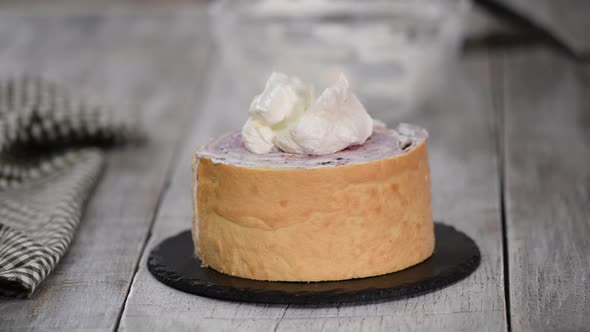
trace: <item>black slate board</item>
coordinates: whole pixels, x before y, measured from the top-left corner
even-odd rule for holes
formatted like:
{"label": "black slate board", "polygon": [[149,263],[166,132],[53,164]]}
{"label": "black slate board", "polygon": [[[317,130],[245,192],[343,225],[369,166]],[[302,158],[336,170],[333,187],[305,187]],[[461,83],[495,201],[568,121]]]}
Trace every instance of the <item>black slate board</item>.
{"label": "black slate board", "polygon": [[395,300],[428,293],[452,284],[470,275],[479,265],[481,258],[478,247],[472,239],[454,228],[437,222],[435,228],[436,245],[433,256],[417,265],[395,273],[374,277],[341,281],[313,282],[277,282],[259,281],[229,276],[208,268],[201,267],[201,262],[194,255],[193,244],[190,231],[185,231],[164,240],[152,250],[148,259],[148,268],[155,278],[169,286],[185,292],[207,297],[227,300],[258,303],[291,304],[310,304],[314,305],[335,303]]}

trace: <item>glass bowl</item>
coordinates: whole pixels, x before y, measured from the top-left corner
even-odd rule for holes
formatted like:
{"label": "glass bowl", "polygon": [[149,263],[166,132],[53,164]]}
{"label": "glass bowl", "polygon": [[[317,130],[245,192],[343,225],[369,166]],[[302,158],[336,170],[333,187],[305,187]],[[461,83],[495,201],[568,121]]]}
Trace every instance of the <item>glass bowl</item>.
{"label": "glass bowl", "polygon": [[[443,82],[456,57],[461,44],[470,4],[469,0],[410,0],[370,1],[335,0],[278,0],[238,1],[222,0],[213,5],[210,12],[211,27],[220,51],[222,64],[229,72],[236,84],[236,90],[246,98],[251,97],[262,89],[264,83],[272,71],[281,71],[315,83],[318,93],[333,83],[341,72],[347,76],[355,92],[362,101],[375,101],[399,111],[412,109],[420,104]],[[392,110],[372,110],[366,106],[372,115],[378,117],[378,113]]]}

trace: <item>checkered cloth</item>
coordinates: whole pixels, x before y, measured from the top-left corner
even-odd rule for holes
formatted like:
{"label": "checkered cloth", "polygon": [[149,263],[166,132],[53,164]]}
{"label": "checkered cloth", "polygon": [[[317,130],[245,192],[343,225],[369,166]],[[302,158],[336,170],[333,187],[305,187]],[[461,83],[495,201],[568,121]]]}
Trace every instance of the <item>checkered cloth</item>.
{"label": "checkered cloth", "polygon": [[56,265],[67,249],[79,224],[85,203],[99,176],[103,165],[104,153],[101,148],[111,145],[140,138],[137,128],[128,126],[122,119],[116,118],[116,114],[97,107],[91,107],[71,98],[56,85],[39,79],[23,78],[0,82],[0,295],[14,297],[28,297]]}

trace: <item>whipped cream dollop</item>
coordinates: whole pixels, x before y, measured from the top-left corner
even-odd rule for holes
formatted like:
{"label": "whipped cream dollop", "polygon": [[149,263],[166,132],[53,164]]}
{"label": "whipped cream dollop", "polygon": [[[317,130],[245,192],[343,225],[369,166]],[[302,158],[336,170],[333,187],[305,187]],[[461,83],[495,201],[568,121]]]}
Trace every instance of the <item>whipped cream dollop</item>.
{"label": "whipped cream dollop", "polygon": [[363,144],[372,133],[373,127],[373,120],[357,98],[352,92],[348,81],[342,74],[334,85],[324,90],[316,100],[313,86],[304,83],[297,78],[274,72],[268,80],[262,93],[256,96],[251,103],[249,111],[249,117],[242,129],[242,137],[244,144],[249,151],[258,154],[264,154],[279,150],[296,154],[319,155],[331,154],[344,149],[350,146]]}

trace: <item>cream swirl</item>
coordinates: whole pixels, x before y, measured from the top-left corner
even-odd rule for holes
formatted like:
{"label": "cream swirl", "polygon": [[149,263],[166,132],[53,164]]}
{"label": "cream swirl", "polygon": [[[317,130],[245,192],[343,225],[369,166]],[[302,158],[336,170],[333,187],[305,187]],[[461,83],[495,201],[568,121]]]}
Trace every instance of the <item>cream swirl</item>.
{"label": "cream swirl", "polygon": [[264,91],[255,97],[250,106],[249,117],[242,129],[242,135],[244,144],[249,151],[258,154],[263,154],[279,150],[290,153],[312,155],[322,155],[331,154],[344,149],[350,146],[363,144],[373,131],[373,121],[358,99],[352,92],[349,83],[342,74],[334,85],[327,89],[315,100],[313,87],[305,84],[297,78],[280,73],[273,73],[267,82]]}

